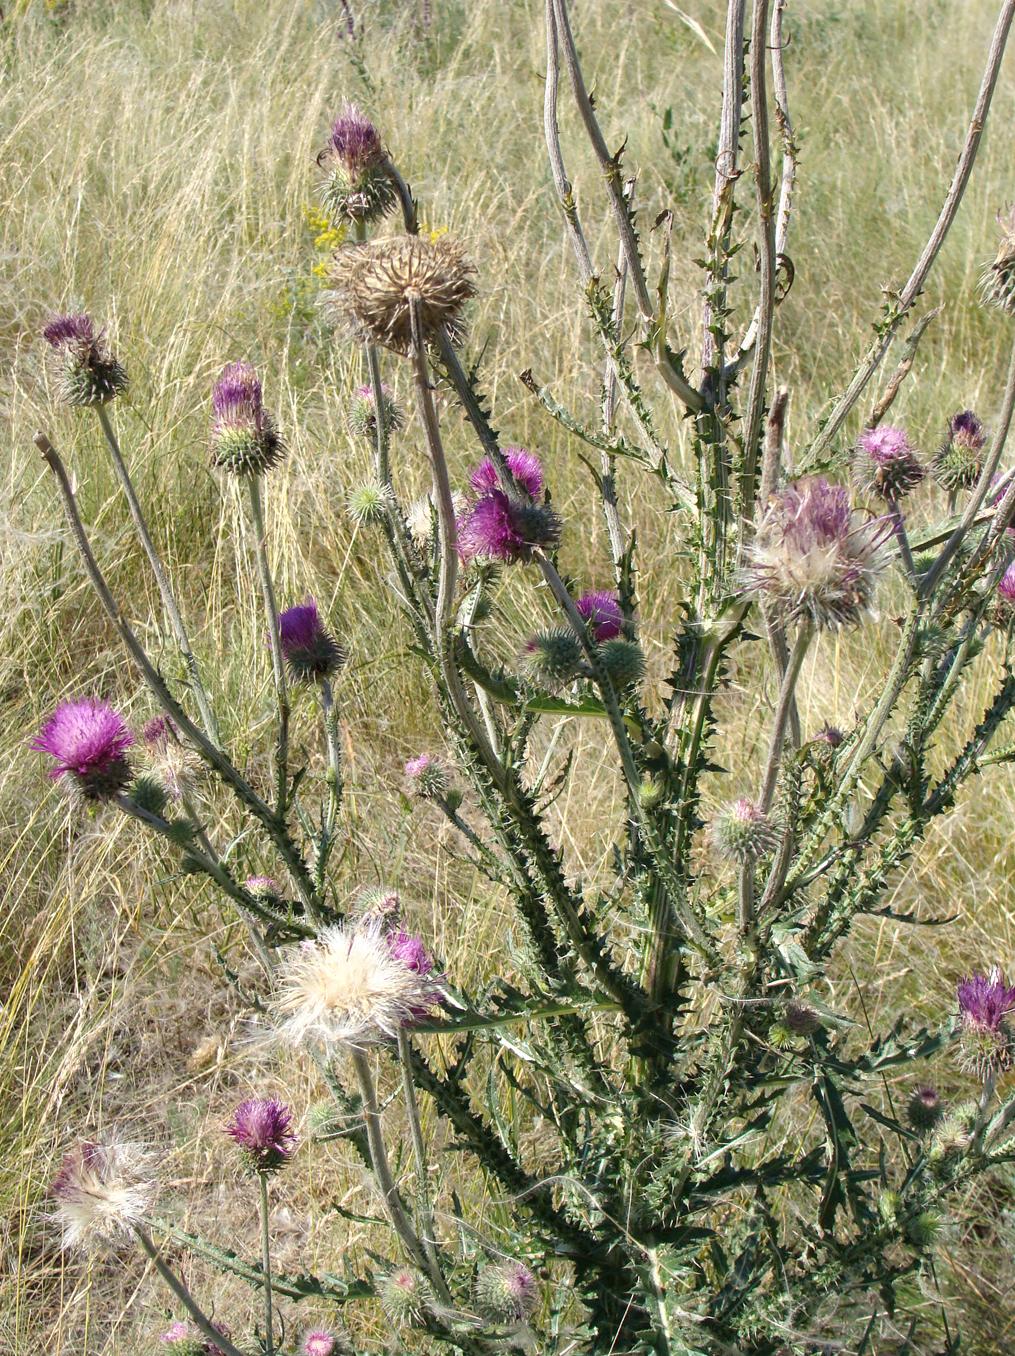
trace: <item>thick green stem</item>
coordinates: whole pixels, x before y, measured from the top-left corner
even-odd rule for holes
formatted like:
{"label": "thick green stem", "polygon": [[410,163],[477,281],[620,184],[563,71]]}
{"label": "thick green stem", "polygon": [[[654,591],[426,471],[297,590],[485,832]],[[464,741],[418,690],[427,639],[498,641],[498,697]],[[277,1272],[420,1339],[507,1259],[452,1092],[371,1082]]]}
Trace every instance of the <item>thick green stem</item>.
{"label": "thick green stem", "polygon": [[265,1356],[273,1356],[274,1350],[273,1321],[273,1304],[271,1270],[269,1213],[268,1182],[268,1173],[258,1172],[261,1250],[265,1330],[264,1336]]}
{"label": "thick green stem", "polygon": [[328,767],[327,775],[328,797],[324,813],[315,871],[316,884],[319,891],[323,889],[326,867],[334,842],[338,810],[341,802],[343,787],[342,759],[339,738],[337,714],[330,680],[323,678],[319,689],[323,723],[327,747]]}
{"label": "thick green stem", "polygon": [[422,1234],[422,1243],[430,1263],[431,1274],[439,1279],[439,1293],[443,1303],[452,1304],[452,1298],[444,1280],[438,1256],[433,1212],[429,1196],[429,1179],[427,1159],[414,1083],[411,1047],[411,1036],[401,1027],[398,1034],[398,1053],[401,1067],[406,1113],[409,1124],[417,1175],[416,1214]]}
{"label": "thick green stem", "polygon": [[799,630],[784,673],[774,717],[769,749],[759,799],[759,809],[766,814],[770,811],[775,795],[784,744],[794,705],[794,696],[802,665],[813,636],[813,628],[807,624],[802,624]]}

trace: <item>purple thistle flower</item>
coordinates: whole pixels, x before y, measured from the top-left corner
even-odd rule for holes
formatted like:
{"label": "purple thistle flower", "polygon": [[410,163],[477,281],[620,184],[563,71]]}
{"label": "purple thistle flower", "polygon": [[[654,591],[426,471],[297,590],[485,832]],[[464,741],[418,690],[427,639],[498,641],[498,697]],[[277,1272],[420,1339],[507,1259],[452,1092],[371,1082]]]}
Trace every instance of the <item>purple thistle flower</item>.
{"label": "purple thistle flower", "polygon": [[949,422],[950,435],[953,441],[974,450],[981,450],[986,444],[986,434],[983,424],[972,410],[964,410],[953,415]]}
{"label": "purple thistle flower", "polygon": [[511,1324],[521,1323],[532,1314],[538,1300],[538,1292],[536,1280],[530,1269],[521,1262],[511,1260],[483,1267],[477,1276],[475,1288],[477,1304],[481,1311],[498,1323]]}
{"label": "purple thistle flower", "polygon": [[774,496],[756,532],[743,582],[744,591],[765,597],[788,621],[807,616],[817,627],[830,629],[858,622],[872,607],[877,582],[891,558],[884,545],[892,530],[889,518],[866,519],[851,507],[847,490],[820,477],[793,485]]}
{"label": "purple thistle flower", "polygon": [[835,749],[839,747],[843,742],[844,736],[840,728],[825,724],[814,736],[814,741],[827,744],[830,748]]}
{"label": "purple thistle flower", "polygon": [[56,766],[49,772],[52,779],[68,777],[77,790],[89,801],[112,798],[129,783],[131,774],[125,752],[134,744],[134,738],[121,716],[107,703],[98,699],[87,698],[59,704],[29,747],[52,756]]}
{"label": "purple thistle flower", "polygon": [[178,1320],[171,1324],[170,1328],[160,1335],[160,1341],[165,1344],[177,1344],[191,1339],[191,1331],[185,1322]]}
{"label": "purple thistle flower", "polygon": [[213,417],[211,439],[214,465],[236,474],[263,474],[282,459],[285,449],[271,416],[264,408],[261,382],[253,366],[245,362],[233,362],[225,366],[213,386],[212,395]]}
{"label": "purple thistle flower", "polygon": [[42,331],[43,338],[53,348],[59,350],[66,347],[79,346],[88,347],[96,341],[96,335],[93,321],[87,313],[54,315]]}
{"label": "purple thistle flower", "polygon": [[364,169],[376,165],[385,155],[377,128],[353,104],[347,104],[340,115],[333,121],[329,141],[329,150],[346,168],[350,174],[359,174]]}
{"label": "purple thistle flower", "polygon": [[262,876],[251,876],[244,881],[244,889],[255,896],[280,897],[281,893],[279,885],[275,879],[270,877],[261,875]]}
{"label": "purple thistle flower", "polygon": [[887,499],[901,498],[923,479],[925,471],[904,429],[889,425],[880,425],[863,432],[858,439],[853,465],[854,480],[860,491],[877,494]]}
{"label": "purple thistle flower", "polygon": [[409,790],[414,794],[425,800],[441,800],[446,796],[450,784],[447,770],[442,762],[429,753],[423,753],[405,762],[404,771]]}
{"label": "purple thistle flower", "polygon": [[292,1111],[277,1098],[249,1099],[237,1106],[225,1131],[243,1149],[253,1170],[261,1173],[278,1170],[288,1162],[296,1146],[297,1136],[291,1128]]}
{"label": "purple thistle flower", "polygon": [[509,494],[503,490],[495,488],[482,493],[465,512],[459,523],[459,547],[464,560],[486,557],[511,563],[529,560],[535,547],[553,547],[560,538],[560,521],[553,509]]}
{"label": "purple thistle flower", "polygon": [[998,585],[997,592],[1003,603],[1010,608],[1015,606],[1015,561],[1007,567]]}
{"label": "purple thistle flower", "polygon": [[1005,1019],[1015,1006],[1015,986],[1008,986],[999,967],[994,967],[986,977],[977,972],[961,981],[956,987],[962,1036],[962,1061],[965,1068],[982,1080],[1010,1068],[1013,1062],[1012,1038]]}
{"label": "purple thistle flower", "polygon": [[420,937],[400,928],[387,934],[386,940],[391,956],[422,980],[430,982],[424,984],[421,1004],[413,1006],[411,1014],[414,1020],[424,1020],[438,1001],[438,992],[435,982],[442,977],[435,973],[435,964]]}
{"label": "purple thistle flower", "polygon": [[[544,476],[541,462],[536,455],[521,447],[509,446],[502,450],[508,468],[518,485],[534,499],[543,492]],[[484,494],[499,487],[500,481],[496,467],[490,458],[484,458],[470,477],[470,483],[477,494]]]}
{"label": "purple thistle flower", "polygon": [[338,1356],[338,1338],[330,1332],[323,1330],[314,1330],[305,1336],[302,1347],[303,1356]]}
{"label": "purple thistle flower", "polygon": [[54,315],[42,330],[42,337],[64,359],[60,377],[60,392],[62,399],[72,406],[91,406],[105,404],[121,393],[127,386],[127,373],[109,349],[101,332],[96,330],[92,318],[86,313]]}
{"label": "purple thistle flower", "polygon": [[296,682],[309,682],[327,678],[335,673],[345,661],[345,653],[321,622],[316,601],[310,596],[302,603],[288,608],[279,615],[279,635],[282,651],[293,678]]}
{"label": "purple thistle flower", "polygon": [[624,618],[618,597],[613,591],[594,590],[585,593],[577,599],[576,608],[578,612],[592,628],[595,642],[603,642],[617,637],[623,629]]}
{"label": "purple thistle flower", "polygon": [[149,720],[142,728],[141,735],[143,743],[151,749],[161,750],[177,737],[177,727],[172,718],[166,715],[159,715]]}

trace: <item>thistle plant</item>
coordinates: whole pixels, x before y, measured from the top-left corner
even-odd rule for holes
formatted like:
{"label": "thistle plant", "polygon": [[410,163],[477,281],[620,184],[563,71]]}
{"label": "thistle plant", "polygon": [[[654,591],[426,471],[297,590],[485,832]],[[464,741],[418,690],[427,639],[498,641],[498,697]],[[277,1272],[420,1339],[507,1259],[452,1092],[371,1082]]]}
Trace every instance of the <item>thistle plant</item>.
{"label": "thistle plant", "polygon": [[[955,1004],[929,1021],[868,1030],[840,1003],[834,983],[859,919],[896,916],[886,901],[896,876],[973,778],[1011,761],[1014,481],[1004,462],[1015,397],[1015,344],[989,433],[970,410],[950,420],[946,445],[926,459],[927,439],[887,421],[926,323],[915,312],[972,173],[1015,8],[1003,2],[960,156],[926,249],[875,325],[875,340],[821,414],[801,410],[793,438],[773,365],[798,170],[784,61],[783,0],[729,0],[712,212],[704,245],[698,360],[666,307],[673,260],[666,225],[643,239],[623,151],[611,151],[583,71],[568,0],[547,0],[544,124],[549,171],[574,259],[588,335],[603,363],[592,419],[527,371],[534,415],[556,423],[587,466],[611,551],[590,580],[572,576],[570,545],[589,525],[554,499],[554,465],[539,450],[502,442],[482,380],[483,333],[470,338],[470,303],[484,285],[483,268],[455,238],[422,236],[394,136],[350,108],[335,123],[321,160],[323,208],[353,229],[331,267],[326,310],[361,368],[348,425],[372,449],[374,481],[349,496],[359,526],[390,559],[391,594],[440,716],[432,744],[393,772],[424,835],[442,815],[470,869],[512,909],[512,939],[468,992],[458,982],[464,959],[409,928],[395,890],[363,891],[334,857],[342,799],[341,672],[346,640],[310,596],[280,612],[265,526],[286,450],[250,363],[231,361],[212,391],[210,460],[245,490],[257,564],[256,608],[275,695],[272,785],[245,768],[217,736],[215,704],[174,621],[189,679],[167,681],[113,596],[58,451],[38,435],[95,594],[158,714],[138,742],[121,714],[89,694],[57,708],[34,742],[88,813],[127,814],[245,921],[264,975],[246,1001],[281,1069],[307,1065],[329,1100],[308,1114],[309,1144],[294,1158],[296,1108],[265,1097],[242,1102],[226,1129],[259,1183],[263,1249],[254,1261],[155,1212],[156,1174],[120,1144],[72,1148],[52,1188],[69,1244],[136,1238],[181,1306],[177,1339],[201,1350],[328,1355],[358,1348],[337,1321],[371,1305],[405,1349],[767,1356],[872,1346],[884,1329],[956,1339],[937,1302],[941,1243],[958,1195],[1015,1159],[1011,957],[991,957],[989,973],[955,974]],[[340,1141],[370,1169],[386,1224],[362,1266],[289,1276],[273,1267],[268,1206],[318,1143]],[[582,871],[552,809],[565,783],[580,799],[594,771],[572,754],[556,765],[550,723],[588,722],[616,772],[617,807],[601,872]],[[868,704],[839,712],[842,728],[812,726],[800,679],[822,649],[859,629],[871,656],[888,655]],[[223,1334],[165,1257],[180,1244],[262,1293],[243,1335]],[[596,258],[557,130],[565,84],[596,164],[617,252]],[[45,335],[69,364],[64,399],[103,410],[118,384],[91,371],[113,361],[90,321],[68,316]],[[660,560],[624,517],[624,482],[683,523],[684,561]],[[771,698],[758,753],[723,727],[734,672]],[[1012,324],[1015,258],[1009,225],[982,289],[999,328]],[[638,575],[679,569],[684,602],[664,624],[641,611]],[[430,1171],[439,1138],[484,1197],[474,1215]],[[125,470],[121,482],[167,609],[173,594]],[[291,722],[315,722],[321,757],[294,773],[288,747]],[[220,800],[229,846],[217,846],[196,807],[198,765],[202,797]],[[872,383],[907,321],[917,335],[879,395]],[[509,596],[543,619],[510,641]],[[991,694],[971,729],[960,713],[974,683]],[[297,1311],[305,1300],[326,1307],[329,1324],[308,1329]],[[674,404],[687,434],[680,447],[660,433]],[[413,390],[413,433],[391,392]],[[421,501],[406,498],[424,463],[431,489]],[[734,269],[734,255],[753,243],[758,270]],[[749,322],[733,332],[737,288]],[[668,677],[648,661],[668,646]]]}

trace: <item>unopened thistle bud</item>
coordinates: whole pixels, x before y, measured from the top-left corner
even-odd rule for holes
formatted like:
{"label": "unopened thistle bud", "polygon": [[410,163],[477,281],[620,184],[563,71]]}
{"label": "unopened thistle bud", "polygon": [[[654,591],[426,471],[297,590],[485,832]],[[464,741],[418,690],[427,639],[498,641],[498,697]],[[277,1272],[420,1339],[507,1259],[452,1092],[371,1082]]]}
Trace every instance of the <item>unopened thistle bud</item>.
{"label": "unopened thistle bud", "polygon": [[167,807],[169,797],[165,787],[153,775],[141,774],[130,788],[130,799],[139,810],[157,817],[163,817]]}
{"label": "unopened thistle bud", "polygon": [[933,1133],[928,1153],[930,1160],[935,1163],[940,1164],[963,1153],[971,1145],[973,1128],[977,1118],[978,1109],[975,1103],[967,1103],[959,1106],[942,1117]]}
{"label": "unopened thistle bud", "polygon": [[433,1291],[427,1279],[420,1273],[409,1268],[398,1268],[387,1273],[379,1283],[378,1292],[382,1307],[389,1320],[400,1326],[422,1326],[434,1302]]}
{"label": "unopened thistle bud", "polygon": [[262,1099],[248,1099],[237,1106],[225,1131],[243,1151],[247,1163],[252,1172],[265,1173],[277,1171],[288,1163],[296,1147],[297,1137],[291,1127],[292,1117],[291,1109],[275,1098]]}
{"label": "unopened thistle bud", "polygon": [[280,903],[282,898],[280,886],[274,878],[263,876],[251,876],[244,881],[244,889],[250,894],[256,898],[271,902]]}
{"label": "unopened thistle bud", "polygon": [[960,1061],[965,1069],[981,1080],[1006,1071],[1015,1063],[1015,1046],[1007,1018],[1015,1006],[1015,986],[1009,986],[999,967],[994,967],[987,976],[977,973],[960,982],[957,989],[960,1021]]}
{"label": "unopened thistle bud", "polygon": [[283,459],[285,448],[272,417],[264,408],[261,383],[253,367],[245,362],[233,362],[223,369],[213,388],[212,396],[213,418],[211,432],[212,461],[215,466],[235,475],[262,475]]}
{"label": "unopened thistle bud", "polygon": [[289,608],[279,614],[278,623],[281,649],[293,681],[298,683],[319,681],[333,676],[345,662],[345,652],[322,624],[315,599],[308,597],[303,603]]}
{"label": "unopened thistle bud", "polygon": [[755,534],[742,586],[747,594],[766,600],[784,621],[807,619],[819,628],[830,629],[857,623],[872,610],[877,584],[892,557],[886,544],[892,530],[887,518],[867,519],[851,508],[845,489],[820,478],[794,485],[774,497]]}
{"label": "unopened thistle bud", "polygon": [[812,1036],[822,1025],[819,1015],[815,1009],[805,1002],[798,1000],[792,1000],[785,1005],[780,1017],[769,1028],[769,1038],[772,1044],[780,1048],[791,1045],[794,1041]]}
{"label": "unopened thistle bud", "polygon": [[755,860],[774,850],[779,840],[778,833],[768,816],[753,801],[742,797],[724,806],[717,812],[711,827],[711,841],[719,857],[738,862]]}
{"label": "unopened thistle bud", "polygon": [[383,927],[389,927],[398,918],[401,908],[401,900],[398,892],[384,885],[360,887],[355,893],[348,909],[349,919],[360,924],[376,923]]}
{"label": "unopened thistle bud", "polygon": [[616,637],[597,646],[596,651],[597,659],[617,691],[625,691],[638,685],[644,677],[646,669],[644,653],[636,642]]}
{"label": "unopened thistle bud", "polygon": [[60,397],[71,406],[92,406],[106,404],[127,389],[127,372],[108,348],[103,332],[95,330],[91,317],[85,313],[56,315],[43,328],[43,338],[60,357],[63,365],[60,374]]}
{"label": "unopened thistle bud", "polygon": [[129,785],[133,775],[125,753],[134,743],[134,737],[119,714],[107,703],[97,698],[60,703],[29,747],[51,756],[55,764],[49,775],[86,801],[100,801],[112,799]]}
{"label": "unopened thistle bud", "polygon": [[906,1236],[915,1248],[922,1250],[931,1248],[941,1237],[947,1226],[948,1217],[938,1209],[927,1209],[906,1223]]}
{"label": "unopened thistle bud", "polygon": [[950,418],[947,438],[933,458],[931,466],[933,475],[942,488],[951,493],[972,486],[981,474],[983,460],[982,455],[986,442],[986,434],[982,424],[973,411],[967,410],[955,414]]}
{"label": "unopened thistle bud", "polygon": [[309,1138],[316,1142],[322,1143],[329,1142],[342,1136],[349,1123],[341,1115],[332,1100],[323,1100],[312,1105],[306,1115],[306,1131]]}
{"label": "unopened thistle bud", "polygon": [[526,642],[525,657],[535,676],[548,685],[555,686],[573,680],[581,667],[583,654],[580,641],[571,629],[566,627],[557,627],[535,634]]}
{"label": "unopened thistle bud", "polygon": [[[367,384],[357,388],[351,401],[347,415],[347,421],[350,432],[366,439],[373,447],[377,434],[377,422],[373,387]],[[386,384],[381,385],[381,418],[383,431],[386,437],[401,427],[405,417]]]}
{"label": "unopened thistle bud", "polygon": [[995,306],[1010,316],[1015,314],[1015,209],[997,213],[997,222],[1001,229],[1002,237],[995,260],[985,268],[981,276],[980,290],[983,302]]}
{"label": "unopened thistle bud", "polygon": [[465,336],[461,312],[475,293],[473,269],[457,243],[446,236],[430,241],[417,236],[404,236],[341,248],[334,256],[329,275],[331,289],[328,301],[336,315],[362,337],[405,355],[412,347],[412,308],[417,311],[421,342],[431,343],[443,329],[456,344]]}
{"label": "unopened thistle bud", "polygon": [[944,1111],[940,1095],[936,1089],[930,1086],[921,1085],[913,1089],[907,1104],[907,1114],[910,1124],[919,1131],[928,1131],[934,1128],[941,1119]]}
{"label": "unopened thistle bud", "polygon": [[865,430],[859,437],[853,459],[853,479],[860,493],[875,494],[887,500],[896,500],[907,494],[924,478],[925,471],[904,429],[888,425],[881,425]]}
{"label": "unopened thistle bud", "polygon": [[517,1325],[531,1316],[538,1300],[538,1290],[535,1277],[528,1267],[516,1260],[484,1266],[478,1273],[475,1284],[475,1296],[477,1307],[482,1314],[498,1324]]}
{"label": "unopened thistle bud", "polygon": [[638,790],[638,800],[642,808],[649,810],[658,807],[661,803],[665,794],[665,787],[663,782],[658,778],[648,775],[642,778]]}
{"label": "unopened thistle bud", "polygon": [[354,1349],[347,1333],[318,1329],[307,1333],[304,1337],[300,1349],[300,1356],[354,1356]]}
{"label": "unopened thistle bud", "polygon": [[404,770],[407,787],[411,794],[425,800],[440,800],[446,797],[450,784],[450,778],[446,766],[431,754],[423,753],[405,763]]}
{"label": "unopened thistle bud", "polygon": [[397,202],[393,183],[382,167],[385,154],[377,129],[356,107],[348,105],[333,123],[328,143],[316,159],[325,176],[320,191],[321,202],[334,221],[372,221],[388,213]]}
{"label": "unopened thistle bud", "polygon": [[878,1202],[878,1211],[883,1222],[890,1226],[896,1223],[902,1204],[902,1199],[898,1192],[891,1190],[881,1192]]}

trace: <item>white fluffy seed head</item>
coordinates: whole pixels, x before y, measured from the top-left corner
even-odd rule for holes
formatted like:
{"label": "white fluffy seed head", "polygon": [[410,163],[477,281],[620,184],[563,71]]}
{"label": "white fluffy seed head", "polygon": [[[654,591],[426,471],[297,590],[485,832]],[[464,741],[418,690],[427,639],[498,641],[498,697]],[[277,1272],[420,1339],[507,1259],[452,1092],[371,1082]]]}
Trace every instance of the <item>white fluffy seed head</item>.
{"label": "white fluffy seed head", "polygon": [[62,1227],[64,1246],[87,1248],[121,1239],[144,1221],[156,1194],[157,1188],[151,1153],[139,1144],[112,1139],[108,1143],[82,1142],[67,1152],[50,1190],[56,1203],[52,1218]]}
{"label": "white fluffy seed head", "polygon": [[395,1037],[400,1027],[432,999],[424,979],[394,956],[378,923],[369,921],[358,927],[333,926],[323,930],[317,942],[307,942],[293,949],[280,968],[278,985],[271,1009],[278,1034],[286,1043],[358,1046],[368,1045]]}

